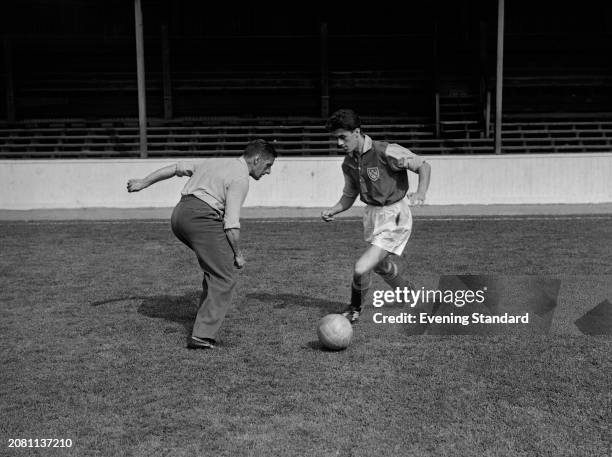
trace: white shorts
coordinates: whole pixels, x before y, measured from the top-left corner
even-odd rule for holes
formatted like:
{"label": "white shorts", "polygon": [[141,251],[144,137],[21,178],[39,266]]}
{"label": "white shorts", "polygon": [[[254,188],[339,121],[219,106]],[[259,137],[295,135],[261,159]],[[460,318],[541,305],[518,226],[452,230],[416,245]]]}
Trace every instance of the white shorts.
{"label": "white shorts", "polygon": [[366,205],[363,220],[365,241],[396,255],[401,256],[410,236],[412,228],[412,218],[408,197],[405,198],[391,205],[385,206],[376,206]]}

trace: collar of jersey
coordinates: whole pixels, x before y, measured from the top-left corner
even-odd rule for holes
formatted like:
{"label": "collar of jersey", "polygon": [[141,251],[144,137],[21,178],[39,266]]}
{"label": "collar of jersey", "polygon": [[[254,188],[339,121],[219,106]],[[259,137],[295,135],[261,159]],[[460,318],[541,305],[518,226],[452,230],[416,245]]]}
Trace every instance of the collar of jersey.
{"label": "collar of jersey", "polygon": [[[368,135],[364,135],[364,139],[363,150],[360,152],[359,156],[363,155],[367,152],[372,149],[372,140]],[[357,156],[354,151],[351,155],[355,160],[359,157]]]}

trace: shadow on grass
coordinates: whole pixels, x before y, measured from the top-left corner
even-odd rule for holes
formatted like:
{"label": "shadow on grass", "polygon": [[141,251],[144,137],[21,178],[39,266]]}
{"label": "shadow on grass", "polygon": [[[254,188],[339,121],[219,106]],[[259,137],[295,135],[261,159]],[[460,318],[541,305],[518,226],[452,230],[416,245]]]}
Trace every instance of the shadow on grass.
{"label": "shadow on grass", "polygon": [[291,294],[252,293],[247,295],[247,299],[254,299],[272,305],[274,309],[283,309],[297,306],[311,308],[317,308],[326,313],[330,313],[337,312],[346,307],[346,303],[336,301],[332,301],[314,297]]}
{"label": "shadow on grass", "polygon": [[[94,302],[90,305],[95,307],[129,301],[141,301],[137,309],[138,313],[147,317],[161,319],[181,324],[190,333],[197,311],[197,305],[200,293],[196,291],[179,296],[166,295],[150,296],[126,296]],[[337,312],[346,306],[343,302],[326,300],[314,297],[309,297],[292,294],[251,293],[246,298],[260,301],[268,305],[272,305],[274,309],[283,309],[297,306],[309,308],[318,308],[322,316],[328,313]],[[318,341],[312,341],[308,345],[312,350],[327,350],[320,346]]]}
{"label": "shadow on grass", "polygon": [[308,342],[305,346],[315,351],[334,353],[340,353],[344,351],[346,349],[339,350],[335,350],[324,347],[318,340],[315,340]]}
{"label": "shadow on grass", "polygon": [[197,305],[199,298],[199,292],[193,292],[178,296],[167,295],[149,296],[129,296],[94,302],[90,306],[99,306],[133,300],[141,300],[142,302],[138,307],[137,312],[147,317],[162,319],[181,324],[190,333],[197,311]]}

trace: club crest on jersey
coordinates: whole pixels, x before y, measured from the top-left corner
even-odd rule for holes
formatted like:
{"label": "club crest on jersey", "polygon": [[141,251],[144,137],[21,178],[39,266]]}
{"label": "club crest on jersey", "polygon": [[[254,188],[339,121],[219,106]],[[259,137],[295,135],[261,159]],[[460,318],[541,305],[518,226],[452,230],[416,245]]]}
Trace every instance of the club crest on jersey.
{"label": "club crest on jersey", "polygon": [[371,181],[375,182],[376,181],[380,178],[380,173],[378,167],[368,167],[367,170],[368,177],[369,177]]}

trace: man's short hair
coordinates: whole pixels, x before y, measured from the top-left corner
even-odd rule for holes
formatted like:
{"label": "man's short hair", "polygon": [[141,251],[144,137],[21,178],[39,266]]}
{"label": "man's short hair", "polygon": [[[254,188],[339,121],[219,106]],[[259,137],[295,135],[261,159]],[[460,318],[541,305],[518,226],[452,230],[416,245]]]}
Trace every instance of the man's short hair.
{"label": "man's short hair", "polygon": [[243,154],[245,158],[252,158],[258,155],[262,155],[267,156],[273,158],[277,158],[277,153],[274,146],[270,143],[262,139],[258,139],[252,141],[248,143]]}
{"label": "man's short hair", "polygon": [[341,129],[351,131],[361,127],[361,121],[359,117],[353,110],[347,109],[340,109],[333,113],[327,121],[326,125],[326,129],[330,132]]}

